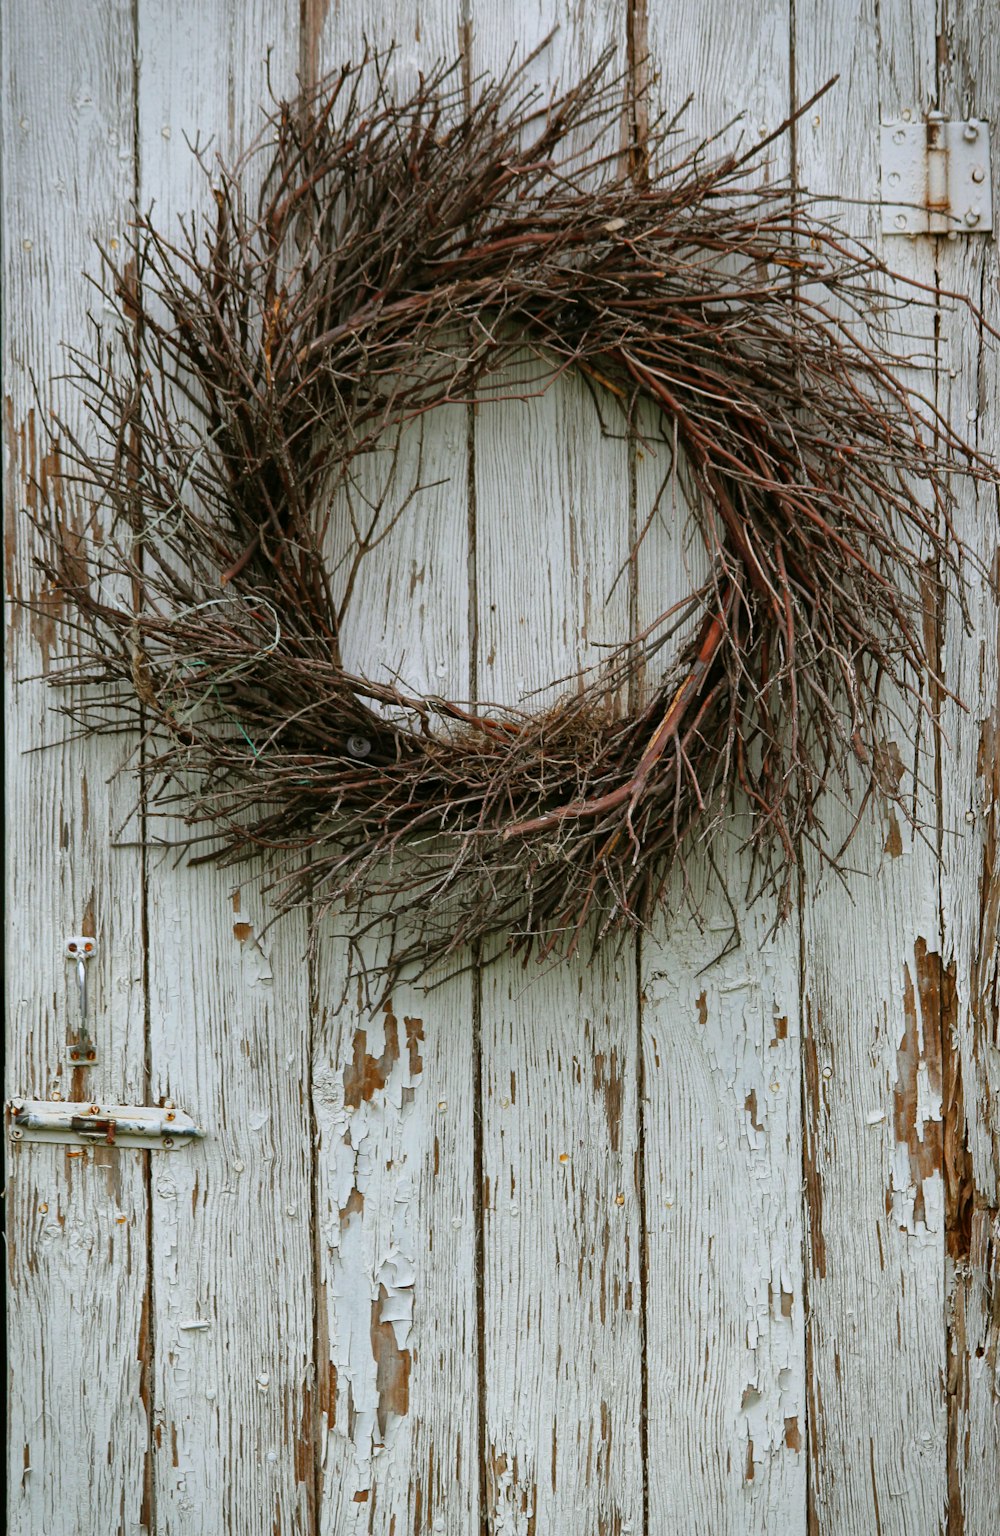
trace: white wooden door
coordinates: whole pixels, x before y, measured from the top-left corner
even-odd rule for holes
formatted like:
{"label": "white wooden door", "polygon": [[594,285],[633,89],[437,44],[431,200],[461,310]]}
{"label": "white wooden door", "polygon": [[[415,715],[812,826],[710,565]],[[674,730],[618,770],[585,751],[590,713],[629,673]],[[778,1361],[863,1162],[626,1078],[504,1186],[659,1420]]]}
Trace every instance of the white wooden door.
{"label": "white wooden door", "polygon": [[[1000,116],[1000,37],[991,0],[715,0],[696,8],[676,0],[423,0],[5,0],[3,11],[3,293],[8,722],[8,1096],[182,1107],[206,1130],[204,1141],[170,1152],[8,1143],[9,1526],[15,1536],[347,1536],[356,1533],[792,1536],[992,1536],[1000,1527],[1000,714],[997,597],[974,567],[970,634],[952,612],[933,615],[950,702],[937,740],[895,742],[903,773],[922,757],[929,844],[876,817],[854,844],[860,873],[845,890],[806,864],[797,912],[774,937],[763,910],[735,913],[710,911],[702,928],[679,916],[623,953],[540,971],[506,963],[426,993],[400,987],[376,1019],[344,992],[345,956],[332,938],[312,960],[295,919],[263,932],[267,913],[249,882],[177,865],[134,811],[127,740],[65,744],[44,675],[57,661],[54,602],[33,571],[30,513],[42,483],[80,534],[97,535],[100,517],[65,480],[49,412],[77,410],[59,377],[63,346],[84,339],[96,239],[114,254],[137,207],[168,225],[206,196],[186,141],[201,138],[229,156],[256,130],[269,79],[279,92],[394,38],[399,77],[461,52],[473,78],[555,35],[530,68],[541,85],[567,81],[607,51],[631,78],[632,122],[691,97],[689,130],[763,136],[835,73],[840,82],[799,125],[771,170],[827,195],[845,226],[875,238],[881,116]],[[631,584],[611,585],[659,478],[637,445],[602,438],[585,393],[571,378],[537,401],[439,414],[429,426],[423,479],[442,482],[366,570],[358,654],[436,692],[511,700],[592,658],[681,580],[681,521],[647,538]],[[927,394],[988,452],[996,448],[997,353],[945,298],[913,351]],[[995,243],[982,237],[893,243],[889,261],[937,290],[969,292],[1000,325]],[[986,571],[1000,577],[996,492],[963,487],[960,530]],[[63,942],[90,934],[95,1066],[73,1066],[77,984]]]}

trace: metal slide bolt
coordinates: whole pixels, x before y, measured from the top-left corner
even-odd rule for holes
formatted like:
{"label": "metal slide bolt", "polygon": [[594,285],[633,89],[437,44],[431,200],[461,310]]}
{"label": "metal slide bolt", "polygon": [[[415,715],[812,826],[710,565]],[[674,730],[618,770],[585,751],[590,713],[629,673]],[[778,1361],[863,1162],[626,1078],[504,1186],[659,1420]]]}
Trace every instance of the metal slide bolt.
{"label": "metal slide bolt", "polygon": [[66,938],[64,946],[66,958],[75,963],[80,1000],[80,1020],[78,1044],[70,1047],[69,1054],[72,1061],[91,1064],[96,1060],[96,1052],[90,1036],[87,977],[87,965],[97,951],[97,939],[87,935],[72,935]]}

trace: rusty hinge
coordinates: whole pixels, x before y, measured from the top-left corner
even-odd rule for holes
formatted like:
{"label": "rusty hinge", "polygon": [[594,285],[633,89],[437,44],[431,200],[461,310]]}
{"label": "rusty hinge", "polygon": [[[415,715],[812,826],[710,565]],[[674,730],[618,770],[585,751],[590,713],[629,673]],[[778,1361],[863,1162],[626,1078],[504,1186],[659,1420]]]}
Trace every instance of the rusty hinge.
{"label": "rusty hinge", "polygon": [[943,234],[950,236],[992,233],[992,203],[988,123],[978,119],[949,121],[940,113],[930,113],[925,121],[915,121],[905,114],[904,119],[881,124],[881,188],[883,233],[896,235]]}
{"label": "rusty hinge", "polygon": [[177,1146],[201,1137],[202,1133],[188,1114],[169,1105],[161,1107],[104,1105],[84,1102],[43,1101],[15,1097],[7,1103],[8,1133],[12,1141],[50,1142],[91,1145],[103,1145],[171,1150]]}

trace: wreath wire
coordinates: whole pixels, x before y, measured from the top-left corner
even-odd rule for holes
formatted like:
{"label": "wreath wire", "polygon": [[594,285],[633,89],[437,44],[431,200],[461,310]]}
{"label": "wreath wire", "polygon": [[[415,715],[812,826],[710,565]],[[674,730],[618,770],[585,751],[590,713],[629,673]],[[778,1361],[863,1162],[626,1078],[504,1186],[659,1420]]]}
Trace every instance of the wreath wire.
{"label": "wreath wire", "polygon": [[[208,164],[215,219],[183,221],[175,238],[139,219],[124,263],[105,259],[98,289],[116,317],[71,356],[89,427],[58,426],[61,451],[87,502],[112,509],[112,536],[88,541],[52,500],[42,506],[43,568],[77,653],[58,675],[65,711],[85,733],[140,729],[142,791],[152,809],[185,818],[190,857],[227,864],[277,852],[271,894],[279,910],[309,902],[315,932],[331,910],[353,913],[352,934],[388,933],[386,972],[429,967],[490,940],[557,955],[647,922],[690,848],[711,843],[737,805],[749,810],[755,889],[773,892],[778,920],[788,910],[803,839],[829,858],[818,802],[826,789],[906,803],[884,743],[896,718],[911,730],[944,689],[923,617],[948,592],[963,597],[962,552],[951,523],[951,476],[994,473],[902,372],[913,365],[896,321],[942,296],[892,274],[878,256],[821,218],[807,196],[763,173],[771,143],[727,154],[679,142],[674,122],[651,129],[647,174],[603,149],[622,118],[622,85],[603,62],[564,94],[542,98],[516,69],[465,97],[456,66],[441,66],[397,101],[384,56],[368,55],[294,101],[275,104],[258,139],[235,165]],[[402,491],[391,474],[364,527],[349,508],[358,467],[379,454],[396,466],[403,432],[441,404],[479,404],[540,392],[569,367],[583,373],[599,411],[634,436],[647,403],[686,491],[711,570],[708,580],[541,711],[425,696],[345,669],[340,645],[360,563],[420,497],[419,475]],[[509,367],[528,348],[537,365],[533,385],[511,384]]]}

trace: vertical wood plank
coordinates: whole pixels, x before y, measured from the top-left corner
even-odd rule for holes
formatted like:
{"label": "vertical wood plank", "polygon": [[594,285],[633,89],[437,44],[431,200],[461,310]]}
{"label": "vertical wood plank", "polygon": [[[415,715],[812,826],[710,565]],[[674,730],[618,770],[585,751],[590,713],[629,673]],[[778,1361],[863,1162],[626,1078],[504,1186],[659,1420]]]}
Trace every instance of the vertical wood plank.
{"label": "vertical wood plank", "polygon": [[[678,878],[665,916],[642,943],[642,976],[646,1159],[649,1529],[700,1529],[736,1533],[805,1530],[804,1300],[801,1255],[801,1151],[798,915],[773,935],[770,902],[746,907],[749,861],[738,852],[739,826],[720,853],[720,871],[732,908],[718,887],[707,886],[703,853],[692,851],[689,871],[703,915],[692,920]],[[675,3],[649,8],[650,112],[673,114],[689,94],[694,95],[679,132],[696,141],[734,121],[717,147],[752,146],[789,115],[789,31],[787,6],[776,0],[761,7],[712,8],[699,18]],[[644,626],[694,585],[704,553],[686,518],[682,493],[673,483],[639,554],[639,620]],[[642,527],[658,494],[668,454],[639,451],[637,521]],[[777,146],[765,175],[788,176],[788,146]]]}
{"label": "vertical wood plank", "polygon": [[[811,868],[805,920],[805,1045],[806,1187],[809,1221],[810,1529],[821,1532],[938,1530],[945,1499],[944,1329],[944,1244],[941,1113],[941,961],[933,790],[934,739],[926,729],[916,742],[896,731],[885,744],[909,784],[918,770],[925,786],[914,791],[918,815],[931,832],[929,847],[892,816],[868,818],[851,847],[850,864],[862,870],[845,889],[828,878],[814,896],[816,870]],[[836,12],[811,0],[796,0],[795,60],[797,97],[802,100],[838,70],[842,80],[799,128],[800,176],[808,187],[840,198],[878,199],[879,117],[910,111],[919,118],[935,103],[935,38],[933,5],[861,1]],[[906,311],[914,366],[911,381],[933,390],[933,313]],[[894,267],[934,285],[932,242],[896,240],[887,254]],[[837,214],[845,228],[879,239],[876,211],[846,207]],[[833,841],[852,824],[848,814],[828,817]]]}
{"label": "vertical wood plank", "polygon": [[[473,978],[468,974],[441,981],[429,991],[402,983],[373,1016],[359,980],[349,984],[347,948],[332,930],[320,943],[317,970],[319,1014],[313,1048],[313,1099],[317,1130],[317,1254],[323,1534],[471,1531],[479,1514],[478,1359],[475,1266],[477,1206],[474,1189]],[[362,564],[343,633],[345,663],[368,677],[399,677],[415,691],[468,700],[470,693],[467,509],[468,411],[456,407],[438,410],[405,435],[390,492],[390,510],[420,481],[424,486],[385,541]],[[409,6],[352,0],[333,9],[307,8],[302,67],[313,78],[361,56],[362,39],[381,50],[397,45],[386,75],[389,88],[406,95],[438,59],[455,60],[463,37],[459,7],[444,3],[417,14]],[[373,502],[387,486],[386,464],[378,457],[359,468],[359,487]],[[375,942],[363,945],[366,964],[378,961]]]}
{"label": "vertical wood plank", "polygon": [[[620,952],[540,970],[504,960],[483,973],[481,989],[484,1287],[485,1529],[515,1533],[570,1529],[578,1533],[621,1532],[642,1528],[640,1231],[635,947]],[[570,378],[540,399],[479,407],[475,423],[479,697],[513,703],[552,680],[599,659],[603,643],[620,641],[629,631],[630,601],[626,581],[612,586],[627,557],[629,534],[629,469],[625,442],[602,438],[592,404],[579,380]],[[610,47],[617,68],[625,66],[625,8],[605,4],[583,14],[559,3],[526,8],[507,3],[473,9],[473,69],[496,72],[525,56],[555,24],[560,30],[531,68],[542,89],[569,83]]]}
{"label": "vertical wood plank", "polygon": [[[40,610],[8,609],[6,662],[7,840],[7,1093],[141,1103],[144,1071],[141,860],[135,849],[115,845],[135,841],[131,787],[113,776],[124,755],[120,741],[62,744],[67,729],[41,676],[68,660],[68,641],[57,632],[58,595],[41,591],[29,517],[46,494],[70,529],[99,535],[103,514],[63,478],[67,469],[49,412],[58,411],[84,439],[90,435],[80,403],[59,376],[67,370],[64,344],[84,344],[92,294],[83,275],[99,265],[93,242],[119,243],[131,213],[134,187],[132,126],[134,41],[129,5],[113,0],[86,0],[71,11],[52,0],[28,4],[15,0],[3,10],[3,260],[5,579],[10,602],[40,598]],[[7,1529],[18,1536],[146,1529],[145,1468],[149,1436],[146,1370],[147,1226],[146,1153],[33,1145],[9,1149],[7,1230],[9,1382]],[[80,1023],[75,979],[64,958],[64,937],[82,931],[96,936],[100,950],[90,966],[91,1030],[100,1059],[89,1069],[73,1068],[67,1048]]]}
{"label": "vertical wood plank", "polygon": [[[155,1492],[158,1536],[238,1530],[252,1536],[313,1531],[315,1510],[311,1127],[309,1108],[310,1001],[304,924],[291,918],[262,935],[268,913],[248,876],[240,890],[232,872],[187,868],[152,850],[149,865],[149,970],[152,1097],[182,1103],[206,1130],[206,1141],[155,1174],[153,1211],[156,1439]],[[279,0],[221,0],[210,6],[139,0],[140,205],[168,229],[181,214],[211,207],[210,194],[185,138],[230,158],[259,130],[269,74],[275,90],[294,90],[299,16]]]}
{"label": "vertical wood plank", "polygon": [[[980,563],[978,571],[969,562],[971,633],[966,633],[954,605],[944,618],[942,659],[945,682],[966,708],[948,702],[944,708],[940,810],[945,861],[942,883],[942,907],[950,987],[944,1019],[944,1187],[948,1296],[948,1536],[984,1536],[1000,1527],[1000,1480],[983,1471],[1000,1465],[1000,1320],[995,1303],[1000,1291],[1000,802],[1000,523],[996,486],[959,485],[957,530]],[[939,17],[939,107],[950,117],[972,116],[990,121],[994,209],[1000,209],[1000,44],[988,7],[946,5]],[[944,306],[938,400],[955,427],[983,452],[996,455],[999,398],[997,346],[964,312]],[[993,236],[938,242],[938,272],[942,287],[971,295],[984,309],[987,323],[1000,329],[996,235],[1000,215],[995,210]]]}

